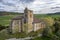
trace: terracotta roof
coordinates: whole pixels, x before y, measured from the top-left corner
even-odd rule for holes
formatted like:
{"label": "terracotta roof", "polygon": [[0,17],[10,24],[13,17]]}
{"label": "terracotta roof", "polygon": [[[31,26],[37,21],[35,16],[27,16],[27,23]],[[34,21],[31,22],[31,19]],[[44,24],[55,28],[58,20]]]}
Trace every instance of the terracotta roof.
{"label": "terracotta roof", "polygon": [[12,19],[13,20],[18,20],[23,18],[23,16],[18,16]]}
{"label": "terracotta roof", "polygon": [[33,23],[37,23],[41,22],[41,20],[36,18],[34,18],[33,21]]}
{"label": "terracotta roof", "polygon": [[[42,22],[42,20],[35,18],[33,18],[33,23],[37,23]],[[18,16],[12,19],[13,20],[19,20],[25,17],[22,16]],[[24,21],[25,21],[25,20],[24,19]]]}

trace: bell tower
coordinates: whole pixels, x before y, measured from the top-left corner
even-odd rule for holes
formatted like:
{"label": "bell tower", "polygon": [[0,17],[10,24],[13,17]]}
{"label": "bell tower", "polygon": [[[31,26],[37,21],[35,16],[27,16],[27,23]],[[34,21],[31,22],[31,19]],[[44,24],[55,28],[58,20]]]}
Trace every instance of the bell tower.
{"label": "bell tower", "polygon": [[27,6],[24,11],[25,23],[27,24],[27,28],[26,26],[27,30],[26,28],[27,32],[31,32],[33,29],[33,23],[32,25],[33,21],[33,11],[28,9]]}

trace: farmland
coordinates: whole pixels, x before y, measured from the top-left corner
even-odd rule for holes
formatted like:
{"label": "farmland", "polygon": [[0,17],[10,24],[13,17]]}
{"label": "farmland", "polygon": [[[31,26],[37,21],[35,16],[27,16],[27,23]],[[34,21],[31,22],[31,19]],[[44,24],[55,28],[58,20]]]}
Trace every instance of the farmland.
{"label": "farmland", "polygon": [[[18,15],[3,15],[5,16],[0,16],[0,25],[9,26],[11,19],[17,16],[20,16]],[[56,18],[60,18],[60,15],[56,14],[58,15],[53,15],[41,14],[34,14],[34,17],[41,19],[42,18],[49,17]]]}
{"label": "farmland", "polygon": [[17,15],[7,15],[5,16],[0,16],[0,25],[8,26],[12,18],[13,18]]}
{"label": "farmland", "polygon": [[[20,16],[21,14],[9,14],[9,15],[2,15],[2,16],[0,15],[0,25],[3,25],[3,26],[9,26],[10,23],[12,18],[16,17],[16,16]],[[34,14],[34,17],[41,19],[41,18],[47,18],[50,17],[54,19],[56,18],[56,19],[60,19],[60,14]],[[7,38],[11,38],[11,37],[17,37],[16,35],[10,35],[10,34],[7,34],[7,32],[6,32],[8,30],[5,29],[0,32],[0,40],[3,40]],[[45,38],[45,37],[43,38],[43,37],[38,37],[32,40],[50,40],[51,39],[51,37],[54,37],[54,35],[56,35],[55,33],[53,36],[50,37],[49,35],[48,37]],[[54,26],[51,26],[54,27]],[[49,31],[49,30],[47,32]],[[20,35],[18,34],[18,35]],[[59,21],[60,22],[60,21]],[[49,24],[50,25],[50,24]],[[58,25],[59,26],[59,25]],[[59,31],[58,31],[59,32]],[[45,32],[46,33],[46,32]],[[50,35],[50,34],[49,34]],[[4,35],[4,36],[3,35]],[[20,37],[20,36],[19,37]],[[49,37],[49,38],[48,38]]]}

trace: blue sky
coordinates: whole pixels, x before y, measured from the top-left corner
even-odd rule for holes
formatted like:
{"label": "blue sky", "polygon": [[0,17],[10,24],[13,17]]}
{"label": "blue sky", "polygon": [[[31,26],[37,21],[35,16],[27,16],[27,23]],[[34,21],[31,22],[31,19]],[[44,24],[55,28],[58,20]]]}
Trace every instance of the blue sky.
{"label": "blue sky", "polygon": [[18,12],[23,12],[23,11],[26,6],[30,9],[34,11],[34,13],[49,13],[60,12],[60,0],[0,0],[0,11],[5,11]]}

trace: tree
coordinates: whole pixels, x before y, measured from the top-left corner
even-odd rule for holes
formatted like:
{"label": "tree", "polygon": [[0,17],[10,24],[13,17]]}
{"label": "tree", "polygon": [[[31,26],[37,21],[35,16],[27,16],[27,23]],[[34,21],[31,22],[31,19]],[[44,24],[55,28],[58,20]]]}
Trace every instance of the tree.
{"label": "tree", "polygon": [[42,35],[44,37],[49,37],[53,35],[52,31],[50,27],[47,27],[43,30]]}
{"label": "tree", "polygon": [[54,25],[55,29],[55,33],[59,31],[60,29],[60,22],[58,21],[56,21]]}
{"label": "tree", "polygon": [[6,28],[6,26],[4,26],[0,25],[0,31]]}
{"label": "tree", "polygon": [[53,34],[53,33],[50,27],[46,27],[48,28],[45,28],[42,34],[42,38],[43,37],[48,39],[49,38],[52,40],[60,40],[60,39],[57,35]]}
{"label": "tree", "polygon": [[54,19],[51,17],[46,17],[41,19],[46,23],[47,26],[52,26],[54,23]]}

